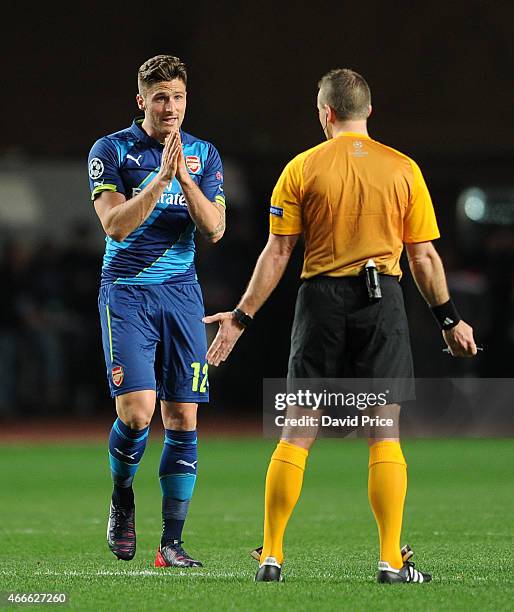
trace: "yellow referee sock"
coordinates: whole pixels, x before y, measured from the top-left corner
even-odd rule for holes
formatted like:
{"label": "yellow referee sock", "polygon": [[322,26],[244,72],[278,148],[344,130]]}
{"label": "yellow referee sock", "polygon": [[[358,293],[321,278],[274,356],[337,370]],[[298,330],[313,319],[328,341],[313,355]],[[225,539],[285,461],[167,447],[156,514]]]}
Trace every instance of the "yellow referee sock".
{"label": "yellow referee sock", "polygon": [[266,477],[264,526],[264,538],[261,562],[267,557],[275,557],[280,565],[283,561],[283,539],[286,527],[293,510],[299,498],[302,486],[306,460],[309,452],[304,448],[280,440],[271,458]]}
{"label": "yellow referee sock", "polygon": [[393,568],[400,569],[403,564],[400,549],[400,542],[404,504],[407,487],[407,466],[399,442],[393,441],[380,441],[370,446],[368,492],[369,500],[372,509],[378,526],[380,542],[380,560],[388,562]]}

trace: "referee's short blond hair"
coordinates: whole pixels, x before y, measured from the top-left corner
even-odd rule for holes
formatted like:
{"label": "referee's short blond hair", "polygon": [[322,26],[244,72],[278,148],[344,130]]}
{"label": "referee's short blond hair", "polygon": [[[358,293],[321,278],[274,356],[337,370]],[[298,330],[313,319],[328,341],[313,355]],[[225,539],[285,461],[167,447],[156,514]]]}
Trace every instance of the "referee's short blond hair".
{"label": "referee's short blond hair", "polygon": [[337,119],[341,121],[345,120],[366,119],[369,113],[369,107],[371,103],[371,94],[370,89],[365,79],[359,73],[347,68],[333,69],[323,76],[318,83],[318,87],[322,92],[321,99],[323,103],[331,107],[334,111]]}

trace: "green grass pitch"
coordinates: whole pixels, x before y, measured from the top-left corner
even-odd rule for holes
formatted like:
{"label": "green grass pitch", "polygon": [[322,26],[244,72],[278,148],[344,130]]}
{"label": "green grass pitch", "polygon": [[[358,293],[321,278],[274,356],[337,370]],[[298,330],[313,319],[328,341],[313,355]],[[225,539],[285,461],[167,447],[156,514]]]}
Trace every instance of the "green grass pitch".
{"label": "green grass pitch", "polygon": [[311,453],[301,498],[286,535],[285,583],[253,583],[256,566],[248,551],[261,543],[264,475],[275,441],[252,439],[199,439],[199,477],[184,535],[186,549],[205,562],[203,569],[177,571],[152,567],[160,532],[160,491],[156,475],[161,447],[158,440],[152,439],[136,478],[138,549],[133,562],[117,561],[106,548],[105,533],[110,486],[105,444],[61,445],[4,445],[0,452],[1,472],[0,495],[0,592],[68,592],[70,608],[89,610],[166,610],[170,609],[215,610],[508,610],[514,600],[512,577],[514,514],[512,504],[513,440],[408,440],[402,445],[409,465],[409,485],[402,540],[412,545],[418,567],[434,573],[431,585],[376,585],[377,542],[376,527],[367,502],[367,447],[359,440],[320,440]]}

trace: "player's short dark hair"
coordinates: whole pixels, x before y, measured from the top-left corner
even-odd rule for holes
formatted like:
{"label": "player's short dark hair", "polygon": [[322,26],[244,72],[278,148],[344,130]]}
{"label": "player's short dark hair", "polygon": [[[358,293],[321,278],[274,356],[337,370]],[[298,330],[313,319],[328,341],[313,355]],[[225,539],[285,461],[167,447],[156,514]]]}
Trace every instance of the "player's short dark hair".
{"label": "player's short dark hair", "polygon": [[333,109],[338,120],[348,120],[363,119],[367,118],[369,105],[371,104],[371,94],[369,86],[363,77],[359,74],[351,69],[344,68],[342,69],[333,69],[323,76],[318,83],[318,87],[323,89],[322,101]]}
{"label": "player's short dark hair", "polygon": [[138,71],[138,82],[139,92],[143,93],[147,87],[155,83],[177,79],[182,80],[186,86],[187,78],[186,66],[179,58],[174,56],[161,54],[153,57],[144,62],[140,67]]}

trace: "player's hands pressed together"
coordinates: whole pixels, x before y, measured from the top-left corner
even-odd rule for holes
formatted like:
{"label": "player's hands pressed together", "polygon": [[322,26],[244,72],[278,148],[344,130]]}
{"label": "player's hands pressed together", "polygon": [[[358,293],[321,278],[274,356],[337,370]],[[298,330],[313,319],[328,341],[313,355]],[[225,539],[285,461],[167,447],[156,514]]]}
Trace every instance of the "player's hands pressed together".
{"label": "player's hands pressed together", "polygon": [[[182,184],[185,182],[193,182],[187,168],[183,151],[183,145],[181,139],[180,132],[175,130],[170,133],[166,139],[166,144],[170,141],[170,151],[173,156],[174,168],[173,176]],[[164,157],[164,151],[163,153],[163,159]]]}
{"label": "player's hands pressed together", "polygon": [[159,173],[159,179],[168,183],[173,180],[177,173],[179,158],[182,152],[182,142],[181,144],[179,133],[175,131],[173,131],[166,137],[163,152],[162,151],[161,167]]}
{"label": "player's hands pressed together", "polygon": [[208,200],[190,175],[186,166],[181,137],[179,131],[172,131],[167,138],[165,148],[169,140],[170,154],[173,165],[173,175],[178,180],[187,204],[189,214],[198,229],[206,239],[213,243],[221,239],[225,230],[225,209],[221,204]]}
{"label": "player's hands pressed together", "polygon": [[178,140],[179,146],[178,156],[177,161],[176,175],[177,179],[181,184],[185,181],[190,181],[192,180],[186,166],[185,159],[183,151],[183,146],[181,140],[180,133],[176,131],[176,136]]}
{"label": "player's hands pressed together", "polygon": [[244,331],[244,327],[239,324],[235,318],[233,312],[224,312],[213,315],[207,316],[202,319],[205,324],[219,322],[219,327],[218,332],[207,353],[207,360],[210,365],[218,366],[227,359],[237,341]]}
{"label": "player's hands pressed together", "polygon": [[473,335],[473,328],[461,319],[454,327],[448,330],[443,330],[442,333],[444,339],[452,356],[457,357],[474,357],[477,353],[477,347]]}

